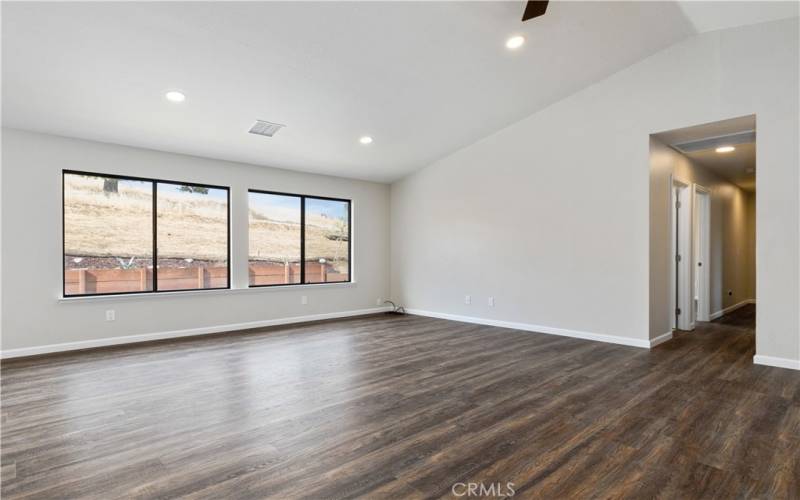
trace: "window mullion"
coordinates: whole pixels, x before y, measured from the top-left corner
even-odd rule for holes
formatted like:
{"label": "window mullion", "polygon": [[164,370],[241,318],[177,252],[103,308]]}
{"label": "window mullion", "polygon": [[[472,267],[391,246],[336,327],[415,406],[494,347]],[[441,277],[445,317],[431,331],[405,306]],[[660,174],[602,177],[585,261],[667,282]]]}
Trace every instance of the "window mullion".
{"label": "window mullion", "polygon": [[301,203],[301,220],[300,218],[301,226],[300,230],[301,242],[301,260],[300,264],[301,274],[301,284],[306,284],[305,245],[305,219],[306,199],[305,195],[300,197]]}
{"label": "window mullion", "polygon": [[152,239],[153,243],[152,258],[152,271],[153,291],[158,292],[158,268],[157,245],[157,197],[157,182],[152,180]]}

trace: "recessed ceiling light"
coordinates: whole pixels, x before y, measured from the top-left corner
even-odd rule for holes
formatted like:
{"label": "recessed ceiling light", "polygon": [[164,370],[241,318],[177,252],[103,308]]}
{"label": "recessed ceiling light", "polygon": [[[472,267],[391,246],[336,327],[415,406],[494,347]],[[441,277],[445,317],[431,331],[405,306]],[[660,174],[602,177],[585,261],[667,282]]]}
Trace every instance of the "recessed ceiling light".
{"label": "recessed ceiling light", "polygon": [[731,152],[735,150],[735,147],[731,146],[722,146],[715,149],[716,153],[727,153]]}
{"label": "recessed ceiling light", "polygon": [[184,102],[186,98],[185,94],[176,90],[166,91],[165,96],[167,100],[177,103]]}
{"label": "recessed ceiling light", "polygon": [[359,140],[360,143],[365,145],[370,144],[373,142],[373,138],[369,136],[361,136]]}
{"label": "recessed ceiling light", "polygon": [[520,48],[525,42],[525,38],[520,35],[516,35],[518,36],[513,36],[507,39],[506,44],[505,44],[507,48],[512,50]]}

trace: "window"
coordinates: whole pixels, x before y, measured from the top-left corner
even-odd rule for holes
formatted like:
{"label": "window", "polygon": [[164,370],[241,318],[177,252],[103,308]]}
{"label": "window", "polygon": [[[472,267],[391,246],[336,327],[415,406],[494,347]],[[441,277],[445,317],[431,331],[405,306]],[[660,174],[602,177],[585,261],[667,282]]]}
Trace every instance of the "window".
{"label": "window", "polygon": [[249,197],[249,286],[258,286],[282,284],[301,284],[300,262],[302,257],[301,242],[301,197],[266,193],[259,193],[250,191]]}
{"label": "window", "polygon": [[157,248],[158,290],[212,289],[228,287],[228,189],[168,182],[157,182],[157,207],[156,234]]}
{"label": "window", "polygon": [[149,181],[64,172],[63,179],[64,271],[64,295],[142,292],[153,291],[153,183]]}
{"label": "window", "polygon": [[197,289],[229,288],[229,188],[222,187],[70,171],[63,171],[63,233],[64,296],[134,293]]}
{"label": "window", "polygon": [[249,196],[249,283],[251,287],[299,284],[350,282],[350,235],[350,201],[326,198],[251,190]]}
{"label": "window", "polygon": [[349,249],[350,232],[349,227],[350,213],[350,205],[349,201],[304,197],[305,214],[304,218],[305,224],[305,283],[343,282],[349,281],[350,262]]}

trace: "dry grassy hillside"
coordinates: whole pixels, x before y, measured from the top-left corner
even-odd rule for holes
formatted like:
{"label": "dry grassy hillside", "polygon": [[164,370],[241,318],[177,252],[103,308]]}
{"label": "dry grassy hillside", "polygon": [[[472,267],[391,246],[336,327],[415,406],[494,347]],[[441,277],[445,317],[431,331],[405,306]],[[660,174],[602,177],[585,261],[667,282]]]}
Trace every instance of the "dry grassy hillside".
{"label": "dry grassy hillside", "polygon": [[[118,194],[104,195],[102,179],[73,176],[65,176],[65,253],[72,256],[129,257],[146,258],[152,255],[152,200],[150,191],[120,184]],[[158,202],[159,258],[191,258],[199,260],[222,260],[226,258],[227,207],[224,201],[210,197],[206,199],[197,194],[168,192],[160,194]],[[271,220],[259,213],[250,211],[250,259],[281,261],[296,259],[299,255],[299,225]],[[309,216],[307,228],[307,257],[311,259],[324,258],[339,261],[347,257],[347,242],[339,238],[346,235],[346,230],[340,221],[322,216]]]}

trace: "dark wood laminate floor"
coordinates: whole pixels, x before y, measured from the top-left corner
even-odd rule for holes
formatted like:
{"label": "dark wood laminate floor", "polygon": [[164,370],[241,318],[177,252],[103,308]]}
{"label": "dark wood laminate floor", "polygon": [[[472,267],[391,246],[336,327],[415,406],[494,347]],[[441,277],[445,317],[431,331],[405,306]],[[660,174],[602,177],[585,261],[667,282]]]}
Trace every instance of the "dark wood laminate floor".
{"label": "dark wood laminate floor", "polygon": [[7,362],[2,367],[2,498],[350,498],[416,498],[448,496],[455,482],[513,483],[517,498],[800,498],[800,372],[753,365],[754,337],[751,321],[741,319],[752,311],[745,309],[721,322],[706,324],[650,351],[547,335],[417,317],[376,316],[275,329]]}

